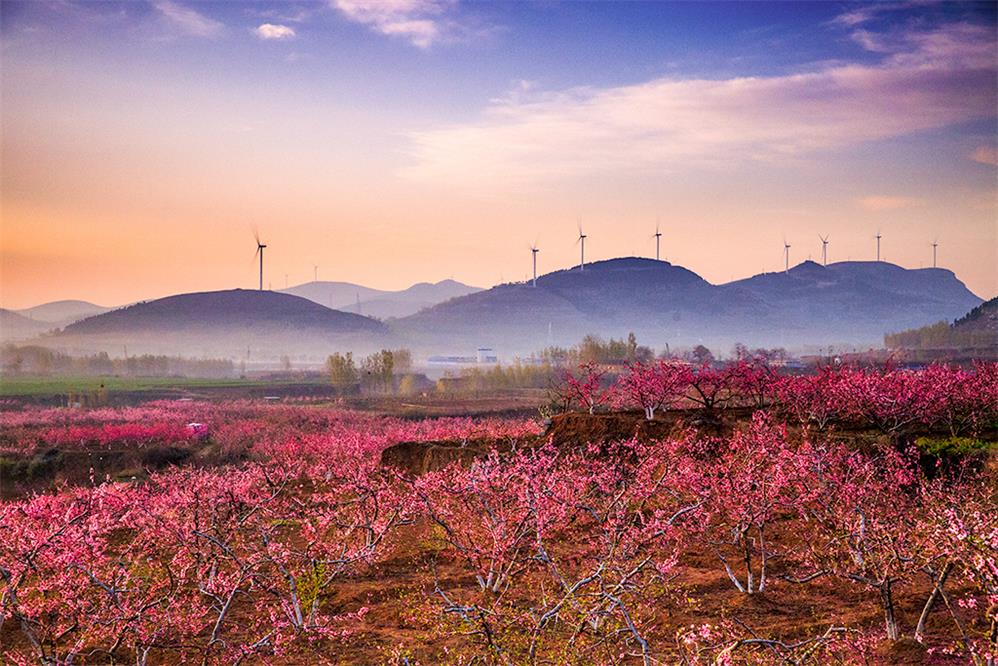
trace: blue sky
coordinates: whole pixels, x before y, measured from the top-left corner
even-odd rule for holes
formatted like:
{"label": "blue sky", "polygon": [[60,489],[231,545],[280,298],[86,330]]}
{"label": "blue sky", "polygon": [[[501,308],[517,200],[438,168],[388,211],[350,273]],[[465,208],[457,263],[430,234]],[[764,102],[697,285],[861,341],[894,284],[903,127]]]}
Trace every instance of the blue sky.
{"label": "blue sky", "polygon": [[872,235],[883,228],[888,259],[914,268],[925,265],[929,244],[939,235],[942,261],[984,297],[998,293],[996,214],[996,12],[994,3],[467,3],[456,0],[410,0],[255,3],[161,0],[109,3],[39,0],[2,6],[4,235],[0,255],[0,303],[17,307],[50,298],[83,297],[109,304],[191,289],[222,288],[252,281],[240,246],[254,225],[270,238],[275,281],[305,282],[316,263],[325,277],[388,287],[451,277],[482,285],[523,277],[530,264],[523,247],[540,238],[542,271],[574,262],[572,238],[578,219],[592,236],[586,255],[596,258],[648,252],[647,231],[660,218],[667,233],[666,257],[718,282],[780,267],[783,236],[799,240],[800,260],[818,253],[817,233],[832,234],[832,258],[867,259]]}

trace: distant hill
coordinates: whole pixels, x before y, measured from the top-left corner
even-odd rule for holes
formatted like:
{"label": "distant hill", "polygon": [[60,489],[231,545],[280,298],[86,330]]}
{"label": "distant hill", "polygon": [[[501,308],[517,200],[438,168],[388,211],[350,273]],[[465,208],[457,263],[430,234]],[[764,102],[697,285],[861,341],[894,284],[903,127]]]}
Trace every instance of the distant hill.
{"label": "distant hill", "polygon": [[60,328],[85,318],[109,311],[111,308],[97,305],[86,301],[76,300],[59,300],[16,311],[21,315],[37,321],[51,324],[51,326]]}
{"label": "distant hill", "polygon": [[247,347],[263,348],[277,354],[311,351],[321,354],[342,348],[373,349],[388,339],[388,331],[384,324],[374,319],[330,309],[300,297],[271,291],[234,290],[183,294],[136,304],[91,317],[67,326],[52,339],[54,344],[88,349],[109,348],[115,351],[125,344],[133,352],[144,351],[190,355],[206,353],[228,355],[245,352]]}
{"label": "distant hill", "polygon": [[952,326],[954,330],[963,331],[986,331],[998,336],[998,297],[995,297],[972,309],[970,312],[954,321]]}
{"label": "distant hill", "polygon": [[55,327],[47,323],[33,320],[15,311],[0,308],[0,341],[5,342],[18,341],[31,338]]}
{"label": "distant hill", "polygon": [[[433,284],[421,283],[397,292],[376,290],[349,283],[312,282],[282,292],[243,290],[182,294],[108,311],[65,326],[64,330],[38,339],[40,343],[70,353],[150,353],[255,359],[294,356],[315,364],[334,351],[365,353],[386,347],[409,346],[418,355],[473,355],[476,347],[491,347],[504,359],[537,351],[549,345],[571,346],[588,334],[620,338],[633,331],[641,343],[660,349],[703,345],[724,354],[738,341],[753,347],[815,348],[831,345],[861,349],[881,346],[886,331],[902,331],[965,316],[957,326],[978,327],[994,321],[993,306],[974,310],[981,302],[951,271],[942,269],[907,269],[884,262],[844,262],[823,266],[807,260],[786,272],[768,273],[716,286],[688,269],[667,262],[630,257],[597,262],[540,276],[536,288],[529,283],[510,283],[483,290],[449,280]],[[54,327],[6,311],[0,320],[4,339],[24,340]],[[363,316],[342,309],[355,309],[359,293]],[[387,324],[371,317],[386,317]]]}
{"label": "distant hill", "polygon": [[758,331],[792,340],[809,339],[816,341],[879,345],[884,331],[913,327],[939,320],[955,318],[981,302],[951,271],[943,269],[907,269],[885,262],[841,262],[822,266],[810,260],[791,268],[788,273],[768,273],[722,285],[720,289],[747,294],[766,305],[754,318]]}
{"label": "distant hill", "polygon": [[316,303],[347,312],[383,319],[404,317],[453,298],[481,291],[480,289],[452,280],[445,280],[435,283],[417,283],[406,289],[397,291],[380,290],[345,282],[310,282],[283,290],[282,292],[306,298]]}
{"label": "distant hill", "polygon": [[452,300],[395,322],[396,331],[417,346],[444,351],[468,349],[481,345],[493,347],[503,354],[531,352],[550,344],[572,344],[588,333],[619,337],[633,330],[642,343],[657,347],[705,344],[725,353],[737,340],[752,346],[880,345],[884,329],[897,329],[958,316],[981,302],[949,270],[933,269],[908,270],[888,263],[843,262],[826,266],[807,261],[784,273],[769,273],[721,285],[713,285],[691,271],[667,262],[636,258],[622,258],[588,264],[583,272],[576,268],[539,276],[536,289],[528,283],[508,284]]}
{"label": "distant hill", "polygon": [[[950,323],[943,321],[920,327],[893,333],[889,333],[884,336],[885,346],[890,349],[921,350],[972,352],[971,356],[980,357],[998,357],[998,297],[979,305],[963,316]],[[978,350],[989,350],[989,354],[981,354]]]}

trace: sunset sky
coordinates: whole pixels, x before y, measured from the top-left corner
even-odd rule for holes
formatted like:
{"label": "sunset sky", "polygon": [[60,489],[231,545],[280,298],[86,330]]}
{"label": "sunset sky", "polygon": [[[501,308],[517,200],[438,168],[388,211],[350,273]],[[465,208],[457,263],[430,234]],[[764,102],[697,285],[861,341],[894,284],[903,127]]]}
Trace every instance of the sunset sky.
{"label": "sunset sky", "polygon": [[0,307],[19,308],[65,297],[115,305],[182,292],[256,286],[254,227],[268,245],[265,281],[278,288],[319,277],[393,289],[451,277],[481,287],[528,276],[531,243],[538,242],[542,273],[578,262],[577,220],[587,232],[587,261],[626,255],[654,255],[655,222],[660,219],[664,257],[717,283],[783,268],[783,239],[792,244],[791,262],[821,257],[820,233],[830,235],[829,261],[874,259],[877,230],[882,231],[884,259],[908,267],[931,266],[933,239],[939,239],[939,260],[984,299],[998,294],[998,38],[995,4],[812,4],[467,3],[444,0],[212,3],[171,0],[113,3],[34,0],[1,4],[2,224],[0,231]]}

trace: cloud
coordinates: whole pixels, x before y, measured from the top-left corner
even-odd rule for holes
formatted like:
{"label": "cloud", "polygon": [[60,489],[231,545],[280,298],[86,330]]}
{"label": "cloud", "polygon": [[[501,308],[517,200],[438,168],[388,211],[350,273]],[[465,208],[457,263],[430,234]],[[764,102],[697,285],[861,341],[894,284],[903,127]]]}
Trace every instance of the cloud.
{"label": "cloud", "polygon": [[267,40],[285,40],[294,38],[296,34],[295,30],[288,26],[276,24],[264,23],[257,27],[254,32],[260,39]]}
{"label": "cloud", "polygon": [[[831,24],[847,27],[854,27],[868,22],[874,19],[883,8],[874,5],[852,9],[836,16],[831,22]],[[888,4],[884,2],[884,7]]]}
{"label": "cloud", "polygon": [[992,146],[980,146],[971,153],[970,158],[973,161],[988,165],[998,166],[998,149]]}
{"label": "cloud", "polygon": [[908,0],[896,2],[880,1],[852,8],[838,15],[829,22],[830,25],[848,28],[853,28],[857,26],[875,21],[886,14],[912,9],[936,3],[936,0]]}
{"label": "cloud", "polygon": [[169,0],[158,0],[152,5],[166,21],[175,29],[186,35],[201,37],[214,37],[221,33],[224,28],[223,24],[200,13],[193,9],[175,3]]}
{"label": "cloud", "polygon": [[388,36],[404,38],[415,46],[425,49],[454,33],[459,24],[446,15],[457,6],[456,0],[330,0],[331,6],[343,14],[347,19],[367,26],[375,31]]}
{"label": "cloud", "polygon": [[428,182],[494,186],[501,181],[528,183],[590,173],[611,173],[635,169],[671,170],[694,165],[717,166],[764,160],[784,160],[994,116],[996,104],[995,66],[993,60],[994,37],[989,27],[960,25],[925,34],[910,34],[903,40],[905,50],[884,56],[879,65],[831,63],[803,72],[779,76],[718,79],[659,78],[638,84],[614,87],[588,87],[548,92],[519,88],[508,96],[492,101],[479,120],[409,133],[412,164],[401,172],[407,177]]}
{"label": "cloud", "polygon": [[876,212],[916,207],[923,205],[924,201],[920,199],[897,196],[874,195],[861,198],[857,202],[865,210]]}

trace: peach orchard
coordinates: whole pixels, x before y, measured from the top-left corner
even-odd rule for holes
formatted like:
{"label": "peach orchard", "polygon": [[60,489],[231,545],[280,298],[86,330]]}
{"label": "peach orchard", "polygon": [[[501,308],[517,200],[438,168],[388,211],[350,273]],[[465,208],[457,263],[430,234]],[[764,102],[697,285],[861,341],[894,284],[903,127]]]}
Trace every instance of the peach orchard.
{"label": "peach orchard", "polygon": [[[534,420],[453,418],[410,420],[297,404],[156,402],[137,407],[89,410],[21,408],[0,412],[0,453],[15,455],[55,447],[99,452],[110,447],[209,446],[226,453],[227,464],[171,467],[131,482],[97,478],[0,503],[0,650],[9,663],[340,663],[372,646],[360,663],[791,663],[872,663],[885,645],[912,640],[940,663],[994,664],[998,653],[998,478],[988,454],[946,458],[914,447],[916,432],[963,442],[993,439],[998,415],[998,367],[901,369],[823,368],[812,374],[782,375],[760,362],[745,360],[722,367],[657,363],[632,366],[613,377],[596,364],[579,367],[554,389],[553,402],[568,411],[638,410],[638,421],[670,413],[697,414],[697,420],[677,421],[667,437],[554,444]],[[506,444],[466,464],[453,464],[419,476],[380,464],[380,453],[391,444],[416,441]],[[365,599],[340,593],[359,580],[388,579],[403,560],[418,576],[414,595],[397,601],[406,629],[371,642],[378,621]],[[738,616],[739,603],[802,593],[815,601],[811,617],[785,617],[785,631],[762,634]],[[819,607],[828,585],[850,589],[879,620],[855,623]],[[697,606],[690,561],[715,569],[721,586],[704,600],[731,599],[731,608]],[[749,414],[728,433],[696,426],[735,408]],[[871,445],[857,446],[848,433],[876,433]],[[206,423],[208,434],[192,431],[186,424]]]}

